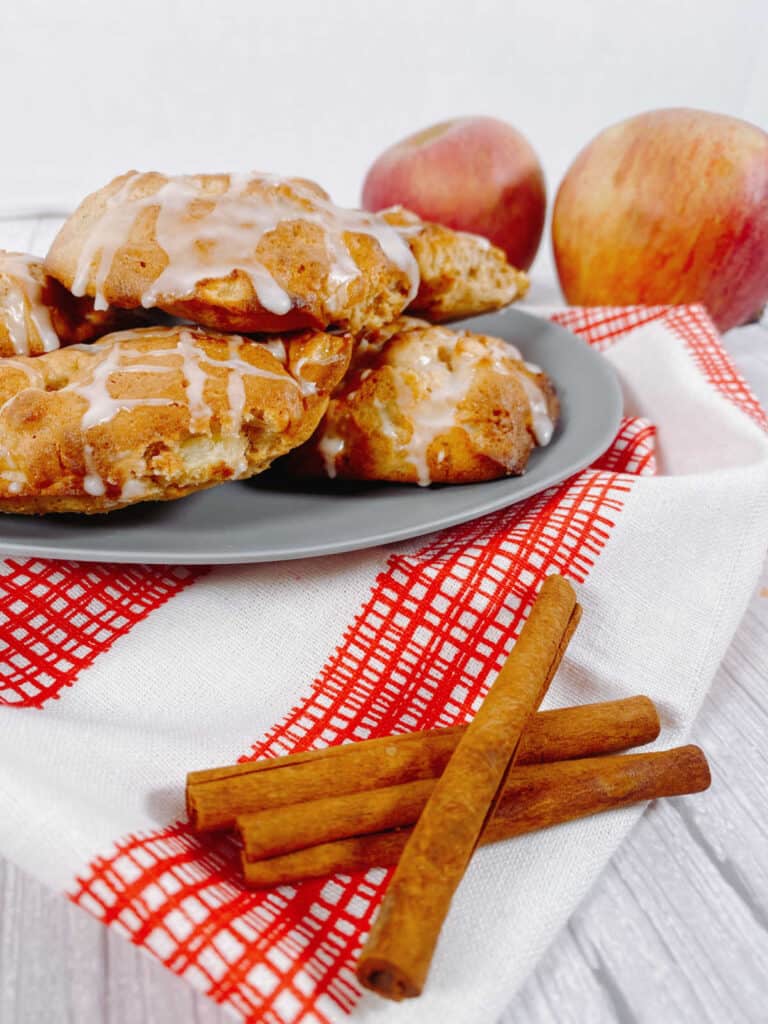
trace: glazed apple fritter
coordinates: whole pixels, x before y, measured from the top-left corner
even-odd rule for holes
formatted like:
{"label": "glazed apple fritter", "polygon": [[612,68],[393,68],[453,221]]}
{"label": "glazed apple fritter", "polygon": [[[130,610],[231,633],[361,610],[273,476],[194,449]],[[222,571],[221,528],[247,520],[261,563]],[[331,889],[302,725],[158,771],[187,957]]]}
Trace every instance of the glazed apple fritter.
{"label": "glazed apple fritter", "polygon": [[309,437],[327,408],[330,393],[347,368],[352,347],[351,336],[309,332],[264,344],[234,335],[225,336],[185,327],[144,329],[113,334],[90,346],[71,346],[36,357],[0,360],[0,511],[19,513],[104,512],[141,501],[174,499],[221,482],[253,476]]}
{"label": "glazed apple fritter", "polygon": [[336,390],[316,434],[280,464],[292,475],[426,484],[475,482],[523,473],[534,446],[549,443],[559,412],[557,397],[547,376],[536,367],[524,362],[516,348],[499,339],[433,325],[411,318],[404,318],[371,335],[357,346],[350,370]]}

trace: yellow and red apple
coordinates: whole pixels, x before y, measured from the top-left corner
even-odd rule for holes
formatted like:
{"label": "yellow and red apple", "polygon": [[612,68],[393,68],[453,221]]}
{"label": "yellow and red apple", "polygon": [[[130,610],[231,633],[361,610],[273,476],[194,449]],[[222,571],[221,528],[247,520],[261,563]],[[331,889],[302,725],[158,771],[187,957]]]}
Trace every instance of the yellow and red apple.
{"label": "yellow and red apple", "polygon": [[510,262],[521,269],[529,269],[540,243],[546,212],[546,192],[542,170],[535,152],[522,134],[510,125],[496,118],[476,116],[446,121],[411,135],[388,149],[374,162],[365,179],[362,196],[363,206],[372,212],[396,205],[405,206],[425,220],[435,221],[456,229],[482,235],[505,251]]}
{"label": "yellow and red apple", "polygon": [[553,215],[552,234],[555,259],[563,292],[570,304],[587,305],[703,303],[721,331],[750,320],[768,302],[768,134],[752,124],[731,117],[690,109],[665,109],[642,114],[604,130],[575,159],[558,190]]}

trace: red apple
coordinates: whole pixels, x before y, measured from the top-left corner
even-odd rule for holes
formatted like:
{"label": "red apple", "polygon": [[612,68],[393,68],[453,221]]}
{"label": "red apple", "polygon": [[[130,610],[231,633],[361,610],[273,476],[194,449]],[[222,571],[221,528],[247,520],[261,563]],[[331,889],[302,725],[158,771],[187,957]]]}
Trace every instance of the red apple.
{"label": "red apple", "polygon": [[362,205],[372,212],[396,205],[405,206],[424,219],[484,236],[505,251],[510,262],[518,268],[529,269],[540,243],[546,213],[546,192],[542,170],[535,152],[522,134],[505,122],[489,117],[464,117],[440,123],[410,136],[386,150],[373,164],[363,182]]}
{"label": "red apple", "polygon": [[552,232],[554,253],[563,292],[570,303],[580,305],[673,304],[703,302],[721,331],[750,320],[768,300],[768,134],[752,124],[727,116],[690,109],[666,109],[644,113],[604,130],[576,157],[559,188],[553,213]]}

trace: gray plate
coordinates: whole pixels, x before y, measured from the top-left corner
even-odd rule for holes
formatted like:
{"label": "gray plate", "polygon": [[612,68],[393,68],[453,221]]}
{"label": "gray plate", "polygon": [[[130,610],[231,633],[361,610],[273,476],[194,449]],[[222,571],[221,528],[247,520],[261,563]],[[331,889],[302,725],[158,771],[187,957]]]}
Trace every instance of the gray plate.
{"label": "gray plate", "polygon": [[621,392],[615,374],[606,360],[575,336],[548,321],[513,309],[464,321],[464,326],[515,342],[526,359],[541,366],[555,383],[562,406],[561,422],[549,447],[534,451],[524,476],[471,485],[430,487],[379,484],[287,483],[269,475],[247,482],[226,484],[174,502],[141,505],[102,516],[53,515],[46,517],[0,516],[0,551],[7,554],[93,561],[192,564],[215,564],[272,561],[338,553],[417,536],[469,520],[519,501],[563,480],[588,465],[609,446],[619,427],[622,407]]}

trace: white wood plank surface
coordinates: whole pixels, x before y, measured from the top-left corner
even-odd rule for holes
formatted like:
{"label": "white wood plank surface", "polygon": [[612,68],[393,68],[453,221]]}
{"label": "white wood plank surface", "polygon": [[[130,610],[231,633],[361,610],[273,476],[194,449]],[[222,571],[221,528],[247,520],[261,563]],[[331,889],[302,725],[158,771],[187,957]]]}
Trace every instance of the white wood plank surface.
{"label": "white wood plank surface", "polygon": [[[652,1024],[754,1024],[768,1020],[768,737],[768,570],[764,574],[693,730],[692,740],[702,745],[711,761],[714,782],[707,794],[652,804],[521,991],[513,995],[501,1024],[602,1024],[637,1021]],[[219,1024],[232,1018],[148,957],[12,865],[0,859],[0,1024]],[[726,340],[733,357],[764,404],[768,404],[768,327],[755,326],[731,332]],[[0,223],[0,245],[43,252],[55,223]]]}

